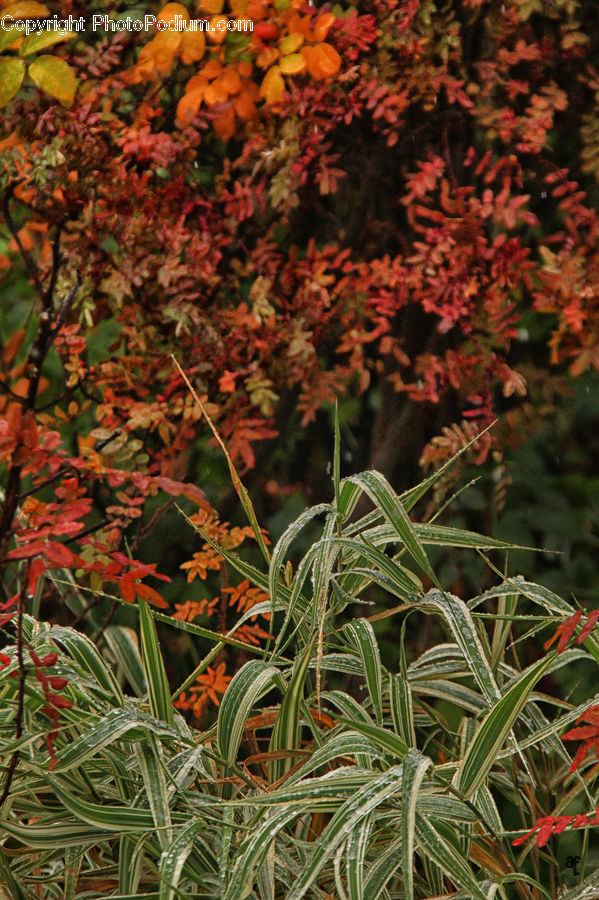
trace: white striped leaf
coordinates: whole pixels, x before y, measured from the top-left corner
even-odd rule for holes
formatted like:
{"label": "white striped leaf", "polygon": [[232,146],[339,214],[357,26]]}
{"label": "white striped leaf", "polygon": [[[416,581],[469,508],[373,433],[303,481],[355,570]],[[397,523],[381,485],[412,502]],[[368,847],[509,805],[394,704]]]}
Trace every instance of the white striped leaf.
{"label": "white striped leaf", "polygon": [[167,677],[159,645],[157,632],[155,624],[146,601],[139,599],[139,614],[141,655],[148,691],[148,697],[152,714],[158,719],[173,725],[173,706]]}
{"label": "white striped leaf", "polygon": [[345,479],[359,486],[371,499],[380,513],[385,517],[405,546],[408,552],[423,571],[437,584],[437,579],[431,567],[421,542],[401,500],[393,490],[387,480],[379,473],[375,471],[367,471]]}
{"label": "white striped leaf", "polygon": [[[304,649],[294,665],[290,679],[280,707],[276,722],[272,731],[269,749],[274,752],[284,750],[291,751],[299,747],[300,725],[300,709],[305,683],[306,675],[312,654],[312,644],[308,644]],[[275,782],[291,769],[294,763],[294,758],[290,756],[273,760],[270,765],[270,774],[271,782]]]}
{"label": "white striped leaf", "polygon": [[423,608],[430,607],[439,611],[444,616],[461,651],[475,679],[489,704],[493,703],[500,695],[490,666],[485,654],[473,621],[467,606],[460,598],[448,593],[433,589],[427,593],[422,603]]}
{"label": "white striped leaf", "polygon": [[165,774],[159,746],[155,740],[149,740],[136,744],[136,756],[144,787],[157,831],[158,839],[163,850],[167,849],[172,840],[171,817]]}
{"label": "white striped leaf", "polygon": [[488,900],[488,895],[480,886],[462,854],[440,831],[440,827],[436,827],[423,815],[416,813],[415,831],[419,847],[434,863],[446,873],[456,886],[469,892],[475,900]]}
{"label": "white striped leaf", "polygon": [[261,660],[251,660],[236,673],[228,686],[220,705],[217,723],[217,748],[226,765],[230,766],[235,762],[241,742],[246,721],[254,705],[272,688],[281,686],[281,677],[277,668]]}
{"label": "white striped leaf", "polygon": [[484,719],[474,738],[468,747],[454,780],[455,786],[464,797],[469,797],[482,786],[512,728],[527,702],[534,687],[551,663],[554,654],[534,664],[522,675],[518,682],[509,689],[494,706]]}
{"label": "white striped leaf", "polygon": [[432,760],[413,747],[405,756],[403,764],[401,835],[402,839],[402,876],[404,893],[406,900],[414,900],[414,858],[416,810],[420,786],[428,768],[432,765]]}
{"label": "white striped leaf", "polygon": [[378,643],[371,624],[364,618],[354,620],[346,625],[344,629],[359,653],[368,690],[372,702],[377,724],[381,725],[383,717],[382,702],[382,667]]}
{"label": "white striped leaf", "polygon": [[372,778],[370,782],[344,802],[334,815],[320,836],[299,877],[288,894],[286,900],[300,900],[307,892],[328,860],[332,859],[340,843],[346,838],[348,831],[361,823],[364,828],[370,813],[401,790],[402,778],[402,766],[394,766],[378,776]]}

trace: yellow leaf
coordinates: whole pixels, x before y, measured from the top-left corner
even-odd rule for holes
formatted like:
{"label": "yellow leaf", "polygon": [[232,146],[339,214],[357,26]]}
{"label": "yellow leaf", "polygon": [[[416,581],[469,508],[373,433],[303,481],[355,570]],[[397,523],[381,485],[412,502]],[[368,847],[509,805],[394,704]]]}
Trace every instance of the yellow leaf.
{"label": "yellow leaf", "polygon": [[175,23],[177,19],[188,22],[190,18],[188,10],[181,4],[173,2],[167,4],[159,13],[157,17],[157,22],[163,22],[167,23],[171,22]]}
{"label": "yellow leaf", "polygon": [[41,55],[29,66],[28,73],[37,86],[64,104],[68,106],[73,102],[77,86],[77,82],[74,71],[65,61],[54,56],[48,55]]}
{"label": "yellow leaf", "polygon": [[306,60],[300,53],[293,53],[283,57],[280,62],[280,69],[283,74],[288,75],[298,74],[306,69]]}
{"label": "yellow leaf", "polygon": [[260,87],[260,94],[266,101],[270,105],[277,103],[282,99],[285,87],[283,79],[278,65],[275,65],[268,69]]}
{"label": "yellow leaf", "polygon": [[34,0],[19,0],[2,10],[2,17],[9,16],[16,20],[32,18],[45,18],[51,15],[49,9],[43,4],[39,3]]}
{"label": "yellow leaf", "polygon": [[0,26],[0,51],[1,51],[8,47],[20,38],[21,38],[23,32],[17,30],[15,26],[6,24],[6,26]]}
{"label": "yellow leaf", "polygon": [[25,65],[22,60],[15,58],[2,58],[0,61],[0,107],[4,106],[15,96],[19,89],[23,80],[25,73]]}
{"label": "yellow leaf", "polygon": [[166,73],[169,71],[182,43],[183,33],[178,31],[169,31],[165,30],[159,32],[146,47],[154,61],[159,72]]}
{"label": "yellow leaf", "polygon": [[46,30],[40,33],[33,33],[23,39],[19,49],[19,55],[24,56],[38,52],[61,41],[68,40],[76,36],[74,32],[67,31],[63,32],[50,30]]}
{"label": "yellow leaf", "polygon": [[280,48],[281,52],[284,56],[286,55],[295,53],[304,42],[304,35],[298,32],[295,32],[284,37],[280,42]]}

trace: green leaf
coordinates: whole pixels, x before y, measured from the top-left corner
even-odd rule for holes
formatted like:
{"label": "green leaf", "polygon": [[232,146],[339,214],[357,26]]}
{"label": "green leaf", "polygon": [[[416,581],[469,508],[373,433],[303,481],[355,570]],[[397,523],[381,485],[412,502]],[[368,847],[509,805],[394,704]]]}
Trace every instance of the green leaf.
{"label": "green leaf", "polygon": [[448,593],[433,589],[427,593],[422,603],[423,608],[430,607],[441,612],[445,618],[462,653],[474,677],[489,703],[494,701],[501,695],[495,682],[491,668],[485,654],[470,613],[466,605],[460,598]]}
{"label": "green leaf", "polygon": [[[269,750],[274,751],[286,750],[291,751],[299,746],[300,728],[300,706],[303,694],[306,675],[312,654],[312,644],[308,644],[304,649],[294,665],[291,677],[287,687],[271,737]],[[270,766],[270,772],[271,782],[276,781],[292,768],[294,761],[292,756],[274,760]]]}
{"label": "green leaf", "polygon": [[364,900],[364,863],[374,820],[374,814],[370,814],[363,822],[359,822],[350,832],[347,840],[346,851],[346,862],[347,884],[349,895],[349,900]]}
{"label": "green leaf", "polygon": [[198,819],[187,825],[176,834],[173,841],[164,851],[161,858],[159,871],[160,883],[159,900],[173,900],[178,894],[177,888],[184,865],[193,848],[195,837],[207,827],[204,819]]}
{"label": "green leaf", "polygon": [[165,774],[158,744],[154,738],[137,744],[136,749],[137,761],[156,828],[160,844],[163,850],[167,850],[172,840],[171,818]]}
{"label": "green leaf", "polygon": [[66,106],[70,106],[74,99],[77,87],[77,81],[74,71],[70,65],[60,58],[50,55],[42,55],[30,64],[28,73],[37,86],[51,96],[57,99]]}
{"label": "green leaf", "polygon": [[455,786],[462,796],[468,798],[483,784],[513,726],[528,700],[535,685],[552,662],[556,654],[552,654],[529,668],[522,676],[501,698],[486,716],[474,738],[469,745],[454,780]]}
{"label": "green leaf", "polygon": [[0,58],[0,107],[4,106],[10,102],[19,90],[23,81],[25,73],[25,65],[22,60],[15,58]]}
{"label": "green leaf", "polygon": [[372,702],[377,724],[381,725],[383,716],[382,705],[382,667],[378,643],[371,624],[364,618],[353,621],[347,624],[344,630],[356,647],[360,656],[367,686]]}
{"label": "green leaf", "polygon": [[173,724],[173,708],[168,681],[159,645],[156,627],[147,603],[140,598],[139,609],[141,656],[145,675],[148,686],[148,697],[152,714],[157,718],[171,725]]}
{"label": "green leaf", "polygon": [[1,25],[0,23],[0,52],[12,44],[21,36],[22,32],[17,29],[14,24]]}
{"label": "green leaf", "polygon": [[301,814],[301,808],[285,806],[282,810],[276,810],[262,820],[252,831],[249,838],[241,845],[238,856],[233,868],[224,900],[244,900],[251,891],[254,870],[262,863],[270,849],[271,843],[279,832]]}
{"label": "green leaf", "polygon": [[112,698],[114,704],[121,707],[124,705],[124,698],[121,688],[112,671],[102,657],[95,644],[85,635],[70,628],[58,626],[53,626],[50,631],[50,637],[58,641],[63,645],[70,655]]}
{"label": "green leaf", "polygon": [[415,827],[418,843],[424,853],[428,856],[461,888],[465,889],[477,900],[488,900],[487,894],[482,890],[462,855],[455,848],[423,814],[417,813]]}
{"label": "green leaf", "polygon": [[15,876],[12,871],[7,857],[0,846],[0,882],[6,889],[10,891],[10,897],[14,900],[29,900],[29,896],[20,882]]}
{"label": "green leaf", "polygon": [[433,764],[431,759],[415,749],[410,749],[406,755],[403,764],[401,837],[402,841],[402,876],[404,893],[406,900],[414,900],[414,856],[416,810],[419,788],[428,768]]}
{"label": "green leaf", "polygon": [[375,777],[365,786],[343,803],[321,834],[299,877],[288,894],[286,900],[299,900],[305,895],[327,861],[346,837],[349,830],[361,823],[361,828],[367,828],[369,814],[401,789],[403,774],[401,766],[394,766]]}
{"label": "green leaf", "polygon": [[141,733],[151,732],[170,737],[177,737],[176,731],[169,726],[152,718],[141,710],[127,708],[110,711],[104,718],[89,720],[89,731],[67,745],[57,753],[57,763],[54,772],[65,772],[73,768],[84,764],[103,749],[134,729],[142,729]]}
{"label": "green leaf", "polygon": [[133,630],[122,626],[109,626],[104,633],[104,638],[118,666],[120,666],[125,676],[136,696],[141,697],[147,693],[147,685],[137,636]]}
{"label": "green leaf", "polygon": [[375,471],[369,471],[344,479],[359,486],[372,500],[380,513],[383,514],[404,544],[408,552],[424,572],[430,577],[434,584],[437,584],[437,579],[431,567],[421,542],[414,527],[400,499],[383,476]]}
{"label": "green leaf", "polygon": [[124,894],[130,893],[134,895],[138,888],[141,874],[142,867],[144,846],[146,838],[143,836],[136,842],[126,835],[122,835],[119,846],[119,891]]}
{"label": "green leaf", "polygon": [[231,766],[236,760],[246,721],[253,707],[263,695],[276,686],[280,686],[280,675],[278,669],[262,660],[251,660],[236,673],[229,684],[221,702],[217,723],[217,749],[227,766]]}
{"label": "green leaf", "polygon": [[343,732],[332,737],[321,747],[303,765],[287,779],[286,784],[290,785],[298,782],[317,769],[341,758],[349,756],[381,758],[382,753],[373,741],[357,732]]}
{"label": "green leaf", "polygon": [[386,752],[397,758],[403,759],[410,749],[407,744],[398,737],[391,731],[379,726],[356,720],[349,720],[341,717],[339,721],[368,737],[378,746]]}

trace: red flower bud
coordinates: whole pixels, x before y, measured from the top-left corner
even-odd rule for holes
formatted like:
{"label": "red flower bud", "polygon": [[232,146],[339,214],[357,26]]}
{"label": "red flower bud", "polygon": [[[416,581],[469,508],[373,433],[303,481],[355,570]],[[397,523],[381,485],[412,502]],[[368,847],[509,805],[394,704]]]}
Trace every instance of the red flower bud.
{"label": "red flower bud", "polygon": [[49,698],[54,707],[59,708],[70,708],[72,705],[72,703],[62,696],[58,694],[50,693]]}
{"label": "red flower bud", "polygon": [[58,653],[50,653],[40,659],[40,664],[43,666],[49,667],[53,666],[56,662],[58,658]]}
{"label": "red flower bud", "polygon": [[276,40],[278,37],[278,30],[273,24],[265,22],[260,22],[255,25],[253,33],[257,38],[265,42],[270,42]]}

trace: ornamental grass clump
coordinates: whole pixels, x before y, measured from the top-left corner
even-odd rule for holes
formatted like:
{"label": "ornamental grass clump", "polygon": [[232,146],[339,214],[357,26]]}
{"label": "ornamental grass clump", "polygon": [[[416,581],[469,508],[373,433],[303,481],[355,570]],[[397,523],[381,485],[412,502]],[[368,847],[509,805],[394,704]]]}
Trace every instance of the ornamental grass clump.
{"label": "ornamental grass clump", "polygon": [[[584,614],[558,595],[521,577],[506,577],[477,597],[461,599],[440,584],[428,558],[431,548],[501,554],[509,545],[478,534],[412,518],[417,505],[442,472],[398,496],[381,474],[371,471],[340,479],[337,439],[333,498],[306,511],[287,529],[271,552],[261,540],[265,563],[262,568],[219,546],[223,560],[268,597],[242,614],[230,633],[222,636],[155,610],[139,598],[139,638],[117,624],[107,628],[100,647],[74,629],[43,623],[22,612],[20,646],[4,648],[0,676],[0,755],[4,768],[18,754],[0,817],[0,880],[10,900],[217,897],[227,900],[298,900],[303,897],[348,900],[424,900],[431,897],[577,900],[599,896],[599,869],[589,847],[598,823],[595,755],[599,744],[599,706],[592,697],[577,705],[551,693],[566,667],[598,664],[597,612]],[[213,664],[224,647],[245,659],[228,684],[211,728],[194,731],[173,704],[182,691]],[[168,683],[155,623],[181,629],[213,644],[194,672],[173,692]],[[59,722],[49,721],[44,682],[32,677],[38,660],[49,656],[64,699]],[[269,614],[269,636],[262,648],[238,641],[234,631],[260,612]],[[376,633],[380,621],[393,618],[399,639],[393,658],[383,659]],[[293,552],[307,525],[320,534],[302,555]],[[438,637],[426,647],[418,640],[431,616],[436,624],[425,632]],[[236,479],[252,527],[258,528],[249,499]],[[46,746],[47,731],[53,730],[51,753]]]}

